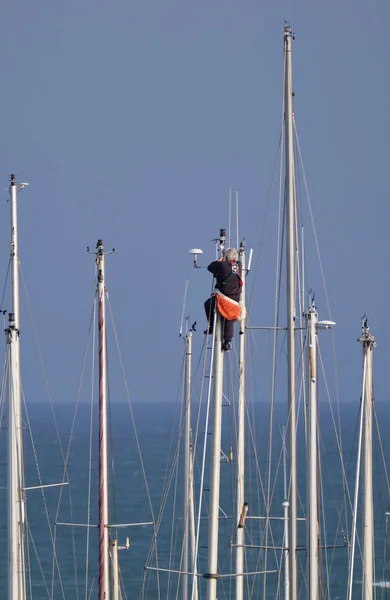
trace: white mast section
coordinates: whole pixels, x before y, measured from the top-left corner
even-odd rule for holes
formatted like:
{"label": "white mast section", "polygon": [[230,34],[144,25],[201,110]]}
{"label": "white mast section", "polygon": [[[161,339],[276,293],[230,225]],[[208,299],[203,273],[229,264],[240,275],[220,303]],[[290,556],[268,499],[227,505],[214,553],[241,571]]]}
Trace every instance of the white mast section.
{"label": "white mast section", "polygon": [[192,447],[190,444],[190,466],[189,489],[189,517],[190,531],[189,529],[190,539],[191,563],[194,575],[193,588],[192,594],[191,596],[192,600],[198,600],[198,586],[196,574],[197,574],[196,551],[196,543],[195,520],[194,500],[193,463],[193,456]]}
{"label": "white mast section", "polygon": [[[223,358],[224,352],[222,348],[222,334],[223,320],[216,310],[214,322],[214,345],[213,350],[214,358],[212,368],[212,405],[213,409],[212,416],[210,467],[209,524],[207,574],[205,574],[207,581],[207,600],[217,600],[218,545],[219,515],[220,479],[221,438],[222,420],[223,380]],[[221,228],[219,240],[219,251],[221,258],[225,249],[225,230]]]}
{"label": "white mast section", "polygon": [[218,543],[219,515],[220,481],[221,434],[222,417],[223,375],[222,327],[223,323],[221,316],[216,312],[215,321],[214,344],[214,362],[212,371],[213,383],[213,403],[211,453],[210,474],[209,528],[208,544],[207,583],[207,600],[217,600]]}
{"label": "white mast section", "polygon": [[182,576],[182,600],[187,600],[188,596],[188,585],[189,545],[190,495],[190,472],[191,452],[190,447],[191,425],[191,380],[192,358],[192,332],[190,331],[184,336],[185,348],[185,380],[184,403],[184,482],[183,501],[184,505],[183,510],[184,525],[183,542],[183,563],[182,570],[184,573]]}
{"label": "white mast section", "polygon": [[366,319],[363,324],[362,335],[359,341],[362,345],[363,349],[363,358],[366,374],[362,400],[363,424],[362,465],[362,478],[363,482],[362,491],[363,511],[362,509],[363,527],[363,554],[362,577],[362,600],[372,600],[374,596],[373,590],[374,576],[374,545],[373,541],[374,529],[373,502],[372,450],[372,416],[373,394],[372,368],[373,358],[373,349],[375,345],[375,340],[374,336],[370,334]]}
{"label": "white mast section", "polygon": [[287,468],[286,445],[286,429],[284,425],[282,430],[283,446],[283,473],[284,495],[284,500],[282,504],[283,508],[284,522],[284,548],[285,546],[283,562],[284,560],[284,600],[289,600],[289,580],[290,582],[289,573],[288,546],[288,508],[289,504],[287,500],[288,493],[287,476]]}
{"label": "white mast section", "polygon": [[118,541],[113,539],[111,543],[112,561],[112,600],[120,600],[120,590],[119,573],[118,550]]}
{"label": "white mast section", "polygon": [[11,212],[11,247],[10,252],[12,272],[12,311],[9,315],[9,327],[7,331],[7,341],[10,346],[10,367],[8,417],[8,525],[8,598],[15,600],[24,600],[26,596],[25,573],[25,522],[24,489],[23,449],[22,432],[21,399],[20,370],[20,349],[19,284],[18,268],[19,264],[18,244],[17,201],[17,192],[28,184],[16,184],[14,173],[10,178],[9,192]]}
{"label": "white mast section", "polygon": [[[362,446],[363,426],[363,419],[364,415],[363,406],[361,406],[360,417],[359,433],[358,450],[356,464],[355,486],[352,519],[352,535],[350,547],[348,580],[347,595],[348,600],[352,600],[352,596],[354,575],[354,564],[357,530],[357,519],[358,505],[359,487],[360,477],[361,455]],[[361,400],[364,396],[366,373],[366,364],[364,361],[363,370],[363,379]]]}
{"label": "white mast section", "polygon": [[317,490],[317,333],[318,315],[313,301],[307,315],[307,354],[308,364],[307,375],[308,379],[307,410],[308,421],[307,426],[307,463],[306,467],[307,495],[306,532],[307,544],[307,600],[318,600],[318,587],[319,583],[318,576],[318,513]]}
{"label": "white mast section", "polygon": [[[241,262],[241,275],[243,283],[241,294],[242,315],[241,317],[239,341],[239,357],[238,361],[239,373],[238,416],[237,460],[237,488],[236,509],[237,513],[236,548],[236,574],[240,574],[244,573],[244,558],[245,530],[244,523],[239,523],[240,516],[244,508],[244,495],[245,491],[244,487],[245,457],[245,334],[246,318],[245,299],[246,275],[245,252],[244,244],[241,243],[239,251],[239,259]],[[236,600],[243,600],[244,596],[244,576],[236,577]]]}
{"label": "white mast section", "polygon": [[295,194],[294,183],[295,179],[294,168],[293,125],[292,80],[291,57],[291,42],[293,37],[290,26],[286,26],[284,30],[284,39],[285,99],[284,104],[286,163],[286,224],[287,254],[286,258],[287,270],[287,330],[288,352],[288,402],[289,446],[289,557],[290,589],[290,600],[297,600],[298,583],[297,578],[297,558],[296,554],[297,542],[297,473],[296,464],[297,460],[296,453],[296,378],[295,333],[295,289],[296,281],[295,274],[296,270],[295,261]]}
{"label": "white mast section", "polygon": [[105,318],[106,314],[105,303],[105,258],[102,240],[98,240],[96,257],[97,271],[98,315],[99,343],[99,600],[109,600],[110,596],[109,573],[109,539],[108,490],[108,459],[107,426],[107,367],[106,344],[106,327]]}

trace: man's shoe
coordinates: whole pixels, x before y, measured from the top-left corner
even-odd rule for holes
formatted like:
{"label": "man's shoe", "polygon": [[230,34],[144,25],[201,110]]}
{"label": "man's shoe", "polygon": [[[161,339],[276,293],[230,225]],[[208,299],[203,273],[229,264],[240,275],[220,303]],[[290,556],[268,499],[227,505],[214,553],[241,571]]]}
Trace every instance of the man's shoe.
{"label": "man's shoe", "polygon": [[223,341],[222,347],[225,352],[227,352],[231,349],[232,345],[231,345],[230,341],[226,340]]}

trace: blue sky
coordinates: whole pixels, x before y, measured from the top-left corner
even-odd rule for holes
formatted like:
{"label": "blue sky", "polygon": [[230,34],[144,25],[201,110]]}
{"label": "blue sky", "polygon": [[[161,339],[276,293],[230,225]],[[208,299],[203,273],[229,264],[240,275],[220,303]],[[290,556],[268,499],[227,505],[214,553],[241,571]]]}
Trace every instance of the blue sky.
{"label": "blue sky", "polygon": [[[336,344],[342,367],[339,372],[342,398],[355,399],[360,389],[360,317],[366,312],[378,343],[375,358],[376,397],[387,399],[388,300],[390,289],[388,273],[389,240],[388,141],[390,137],[388,67],[390,44],[387,32],[390,10],[386,0],[329,2],[228,0],[188,3],[175,0],[132,2],[16,0],[1,11],[0,63],[3,85],[1,120],[0,175],[6,189],[11,171],[31,186],[19,196],[20,254],[53,398],[72,401],[76,392],[94,290],[93,260],[84,250],[103,237],[106,248],[116,247],[116,253],[107,259],[107,280],[133,400],[171,399],[176,395],[178,369],[182,348],[177,336],[185,278],[189,276],[188,312],[203,324],[203,302],[211,286],[205,272],[194,273],[186,250],[200,245],[211,260],[213,249],[209,242],[226,223],[227,201],[230,184],[240,192],[240,231],[249,245],[257,249],[280,131],[283,57],[283,21],[290,20],[294,28],[293,65],[296,119],[315,218],[333,317],[337,321]],[[36,383],[39,366],[27,314],[22,317],[22,352],[24,384],[32,400],[43,393],[43,384]],[[4,191],[0,232],[0,271],[5,278],[9,249],[9,208]],[[271,291],[258,280],[257,291],[260,299]],[[269,249],[262,252],[263,269],[267,270]],[[194,341],[200,349],[201,332]],[[318,306],[323,319],[326,307]]]}

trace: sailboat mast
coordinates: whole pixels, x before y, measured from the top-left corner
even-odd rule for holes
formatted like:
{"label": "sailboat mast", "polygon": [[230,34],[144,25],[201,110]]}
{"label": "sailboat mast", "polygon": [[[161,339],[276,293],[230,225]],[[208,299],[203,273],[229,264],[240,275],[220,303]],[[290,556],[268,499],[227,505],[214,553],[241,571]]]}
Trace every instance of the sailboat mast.
{"label": "sailboat mast", "polygon": [[[236,501],[237,519],[237,525],[244,507],[244,495],[245,449],[245,344],[245,329],[246,323],[245,300],[245,279],[246,275],[245,252],[245,248],[242,242],[239,251],[239,257],[241,264],[241,275],[243,283],[241,294],[241,303],[243,307],[243,312],[240,325],[239,346],[239,357],[238,361],[239,373],[238,417],[237,456],[237,497]],[[236,574],[242,574],[244,571],[244,560],[245,528],[242,523],[242,526],[237,526],[236,535]],[[243,600],[244,596],[244,576],[236,577],[236,600]]]}
{"label": "sailboat mast", "polygon": [[110,595],[109,580],[109,557],[108,502],[108,455],[107,432],[107,374],[106,345],[105,274],[105,258],[102,240],[98,240],[96,257],[97,271],[98,315],[99,347],[99,522],[98,526],[99,532],[99,600],[109,600]]}
{"label": "sailboat mast", "polygon": [[10,253],[12,274],[12,311],[9,315],[9,327],[6,333],[10,351],[9,403],[8,408],[8,545],[8,597],[17,600],[22,600],[26,599],[25,572],[24,530],[25,526],[23,453],[21,403],[20,366],[20,351],[19,288],[19,279],[18,268],[19,264],[18,245],[17,200],[17,191],[27,184],[16,184],[14,173],[10,178],[9,192],[11,212],[11,249]]}
{"label": "sailboat mast", "polygon": [[190,460],[189,483],[189,531],[190,541],[191,563],[193,571],[195,575],[194,579],[192,596],[192,600],[198,600],[198,587],[196,575],[197,571],[196,556],[196,544],[195,521],[194,499],[193,466],[193,456],[192,447],[190,444]]}
{"label": "sailboat mast", "polygon": [[222,338],[222,328],[223,322],[221,316],[217,313],[215,319],[214,346],[213,383],[213,403],[212,426],[210,474],[209,530],[208,547],[207,600],[216,600],[217,596],[218,547],[219,509],[220,485],[221,436],[222,414],[223,382],[223,361]]}
{"label": "sailboat mast", "polygon": [[306,520],[307,542],[307,600],[313,600],[319,598],[318,591],[318,510],[317,487],[317,333],[318,315],[313,301],[310,309],[307,314],[308,356],[308,365],[307,374],[308,378],[307,443],[307,511]]}
{"label": "sailboat mast", "polygon": [[[210,469],[209,525],[208,546],[208,560],[207,567],[208,571],[206,575],[207,583],[207,600],[216,600],[217,596],[218,547],[219,513],[220,483],[221,439],[222,419],[223,379],[223,365],[222,334],[223,320],[219,313],[216,311],[214,323],[214,359],[212,367],[212,379],[213,383],[212,396],[212,417],[211,440]],[[220,229],[219,250],[221,257],[224,250],[225,236],[225,230]]]}
{"label": "sailboat mast", "polygon": [[287,468],[286,445],[286,429],[284,425],[282,429],[283,447],[283,478],[284,500],[282,504],[283,508],[284,528],[284,545],[285,549],[283,554],[284,570],[284,600],[289,600],[289,584],[290,580],[289,575],[288,546],[288,510],[289,504],[287,500],[288,493],[287,476]]}
{"label": "sailboat mast", "polygon": [[184,521],[183,550],[183,561],[182,600],[187,600],[188,596],[188,579],[189,549],[190,493],[190,471],[191,451],[190,447],[191,425],[191,380],[192,358],[192,332],[190,331],[184,336],[185,346],[185,368],[184,419],[184,490],[183,497],[184,505],[183,509]]}
{"label": "sailboat mast", "polygon": [[290,600],[297,600],[297,559],[296,555],[297,541],[297,473],[296,464],[297,460],[296,453],[296,384],[295,379],[296,373],[295,338],[295,291],[296,279],[295,274],[296,270],[295,263],[295,209],[293,125],[292,79],[291,56],[291,42],[293,37],[290,26],[286,26],[284,30],[285,110],[285,141],[286,155],[285,159],[286,171],[286,226],[287,254],[286,258],[287,270],[287,335],[288,357],[288,409],[289,453],[289,537],[289,562],[290,584]]}
{"label": "sailboat mast", "polygon": [[362,513],[363,523],[363,541],[362,600],[372,600],[373,596],[374,568],[374,551],[373,538],[374,528],[373,505],[372,452],[372,416],[373,394],[372,366],[373,360],[373,349],[375,345],[375,340],[374,336],[370,334],[366,319],[363,325],[362,335],[359,340],[362,345],[363,349],[364,370],[366,374],[364,390],[364,396],[362,401],[363,421],[362,467],[363,483],[362,493],[363,499],[363,509]]}

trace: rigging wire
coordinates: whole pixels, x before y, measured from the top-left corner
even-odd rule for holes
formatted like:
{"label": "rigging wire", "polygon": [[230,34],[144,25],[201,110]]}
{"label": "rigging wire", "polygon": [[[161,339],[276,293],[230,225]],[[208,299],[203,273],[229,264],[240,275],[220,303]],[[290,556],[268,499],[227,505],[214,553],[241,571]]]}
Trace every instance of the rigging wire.
{"label": "rigging wire", "polygon": [[54,407],[53,401],[50,389],[45,367],[41,348],[38,337],[34,318],[33,317],[32,309],[29,297],[27,290],[27,286],[26,281],[24,277],[22,266],[19,260],[19,270],[24,292],[28,310],[29,315],[33,331],[39,359],[41,365],[46,391],[48,398],[53,418],[56,434],[57,439],[59,446],[62,458],[64,459],[64,455],[62,442],[58,427],[58,423],[55,412]]}
{"label": "rigging wire", "polygon": [[[114,338],[117,350],[122,377],[125,390],[126,398],[130,413],[135,441],[136,445],[146,492],[150,511],[154,525],[154,531],[156,526],[156,520],[152,503],[151,496],[146,474],[138,433],[137,429],[129,390],[125,372],[124,365],[115,323],[111,304],[108,292],[106,292],[107,302],[111,319]],[[160,597],[160,586],[159,573],[157,570],[157,587],[158,597]],[[156,547],[156,565],[158,568],[158,563],[157,544]]]}
{"label": "rigging wire", "polygon": [[[349,540],[349,535],[347,530],[345,533],[341,525],[342,513],[345,512],[346,521],[348,523],[346,502],[348,499],[348,504],[351,511],[352,511],[352,498],[350,492],[348,481],[348,474],[352,459],[352,455],[351,453],[347,469],[345,466],[344,455],[341,443],[341,437],[335,416],[331,400],[330,392],[324,366],[320,346],[318,349],[318,356],[321,368],[331,418],[336,442],[339,455],[342,475],[343,489],[343,497],[342,504],[344,504],[344,510],[338,511],[338,522],[336,530],[336,538],[341,527],[341,529],[344,540]],[[334,562],[335,549],[333,549],[330,565],[330,571]],[[356,439],[358,424],[357,422],[354,435],[354,439]],[[327,591],[330,595],[330,590]]]}
{"label": "rigging wire", "polygon": [[[157,536],[159,524],[155,517],[153,507],[151,501],[151,496],[147,481],[145,469],[135,422],[134,415],[127,382],[125,374],[123,362],[116,329],[113,317],[112,309],[109,298],[107,293],[108,303],[116,345],[120,363],[127,401],[132,419],[133,429],[142,471],[145,486],[148,499],[149,506],[154,524],[154,540],[152,547],[155,551],[155,556],[157,571],[156,573],[157,577],[157,593],[159,598],[161,594],[160,583],[160,577],[158,567]],[[142,597],[144,594],[144,584],[141,593]]]}
{"label": "rigging wire", "polygon": [[[38,567],[42,577],[44,584],[46,593],[48,598],[51,598],[49,589],[44,573],[42,562],[40,558],[38,549],[37,547],[28,522],[26,520],[26,525],[29,544],[27,544],[28,560],[28,584],[29,588],[30,598],[32,598],[32,573],[30,557],[30,551],[29,547],[31,543],[33,549],[34,555],[37,561]],[[62,598],[65,598],[64,594]]]}
{"label": "rigging wire", "polygon": [[[295,136],[295,141],[298,152],[305,191],[308,203],[311,225],[315,242],[316,250],[319,263],[321,277],[329,317],[332,321],[332,316],[330,306],[330,302],[327,290],[325,275],[319,248],[319,243],[314,221],[314,216],[306,177],[296,124],[294,114],[293,116],[293,125]],[[335,389],[337,413],[338,432],[340,441],[342,445],[341,426],[340,403],[339,395],[338,376],[335,342],[335,335],[332,329],[333,362]],[[345,530],[348,531],[348,523],[346,519],[345,526]]]}
{"label": "rigging wire", "polygon": [[[178,439],[171,462],[170,458],[171,448],[173,444],[174,430],[176,420],[176,416],[172,430],[168,455],[168,461],[164,479],[164,484],[158,517],[156,522],[155,533],[149,552],[146,564],[148,567],[150,564],[151,557],[155,549],[157,542],[157,536],[160,528],[165,507],[168,499],[170,488],[177,464],[177,458],[180,441]],[[183,356],[182,373],[184,366],[184,358]]]}
{"label": "rigging wire", "polygon": [[[257,475],[256,479],[257,501],[257,509],[259,516],[261,513],[261,499],[266,509],[267,505],[267,496],[266,491],[267,487],[264,483],[256,443],[257,436],[255,431],[256,425],[256,419],[254,410],[256,401],[252,401],[252,407],[253,413],[251,418],[247,404],[246,410],[249,438],[253,452],[253,457],[255,465],[254,468]],[[256,578],[251,582],[247,581],[248,591],[248,597],[252,597],[255,593]],[[254,569],[258,570],[261,563],[267,550],[260,551]],[[265,517],[267,525],[268,520],[269,535],[273,544],[274,538],[271,523],[268,517]],[[267,547],[268,543],[265,543],[266,528],[260,533],[260,544]],[[252,521],[250,518],[251,532],[246,531],[251,542],[255,543],[252,527]],[[251,331],[251,339],[255,347],[258,356],[260,356],[253,333]],[[252,494],[252,478],[250,478],[249,485]],[[251,354],[248,352],[248,364],[251,360]],[[260,526],[264,522],[260,520],[259,522]],[[269,502],[272,504],[272,495]],[[254,373],[253,367],[251,372]],[[250,470],[252,473],[253,467]]]}
{"label": "rigging wire", "polygon": [[[29,296],[27,289],[27,286],[21,263],[19,259],[19,268],[20,276],[25,297],[29,316],[34,336],[36,346],[41,367],[46,390],[53,419],[53,422],[63,462],[64,460],[64,455],[62,441],[59,432],[58,423],[55,412],[54,407],[43,358],[41,348],[38,337]],[[53,548],[53,574],[54,572],[54,559],[57,562],[56,567],[59,575],[59,568],[56,556],[55,548],[56,534],[55,531],[52,541],[54,545]],[[9,267],[11,263],[10,260],[6,277],[8,278]],[[53,579],[54,575],[52,574],[52,595],[53,593]]]}
{"label": "rigging wire", "polygon": [[[302,174],[305,191],[308,203],[311,225],[315,242],[316,250],[319,263],[323,289],[325,296],[328,314],[330,319],[332,318],[331,314],[330,305],[323,266],[319,249],[319,244],[314,221],[313,211],[306,178],[296,125],[295,118],[293,115],[293,123],[295,138],[295,143],[297,148],[300,165],[300,170],[297,169],[298,173]],[[335,344],[335,337],[333,329],[331,333],[332,339],[333,363],[335,389],[337,417],[338,443],[342,451],[341,420],[338,381],[338,374]],[[342,477],[343,497],[346,498],[347,494],[346,490],[347,482],[346,478]],[[347,533],[348,531],[348,525],[347,514],[345,510],[345,523],[344,528]]]}
{"label": "rigging wire", "polygon": [[[183,383],[178,391],[176,401],[176,409],[170,439],[167,463],[164,479],[164,483],[158,516],[156,520],[154,537],[150,546],[146,562],[147,567],[151,565],[151,558],[153,553],[155,552],[157,557],[157,540],[162,522],[165,509],[168,499],[172,481],[178,464],[178,456],[180,441],[180,436],[176,443],[172,459],[171,456],[174,438],[178,437],[175,432],[178,408],[181,411],[181,405],[180,400]],[[148,588],[150,580],[150,571],[145,569],[144,579],[141,591],[140,597],[144,598]],[[181,370],[180,380],[183,381],[184,365],[184,354],[183,356]]]}
{"label": "rigging wire", "polygon": [[[27,284],[25,279],[21,262],[19,258],[19,271],[28,311],[33,332],[39,360],[41,367],[46,391],[52,415],[57,440],[63,463],[65,459],[63,446],[59,430],[57,418],[55,413],[53,401],[44,363],[43,356],[37,333],[36,327],[28,292],[27,289]],[[59,577],[60,577],[59,568],[55,547],[56,539],[56,533],[55,531],[52,539],[53,547],[53,561],[56,560],[56,566]],[[10,260],[6,277],[8,278],[9,267],[11,263]],[[54,575],[52,574],[52,595],[53,593],[53,579]],[[76,588],[76,600],[78,597],[78,593]],[[54,572],[54,561],[53,564],[53,574]],[[62,485],[61,489],[60,493],[62,493]],[[77,573],[76,575],[76,582],[77,580]],[[26,414],[27,412],[27,406],[26,408]]]}
{"label": "rigging wire", "polygon": [[95,292],[91,319],[92,333],[91,380],[90,411],[89,426],[89,442],[88,473],[87,511],[87,523],[86,546],[86,555],[85,562],[86,566],[85,579],[85,600],[87,600],[88,590],[89,568],[90,531],[91,503],[92,481],[92,467],[93,445],[93,427],[94,407],[95,385],[95,372],[96,350],[96,326],[93,326],[96,322],[97,289]]}
{"label": "rigging wire", "polygon": [[[246,408],[249,436],[253,451],[255,464],[255,468],[257,476],[256,480],[258,484],[260,493],[266,510],[266,523],[265,528],[262,533],[260,531],[260,545],[265,546],[264,551],[260,551],[257,560],[255,568],[257,571],[260,567],[261,561],[266,562],[265,557],[268,551],[268,536],[275,547],[275,541],[267,507],[267,488],[263,480],[259,458],[256,445],[255,425],[256,421],[253,415],[252,424],[249,414],[249,407]],[[253,579],[252,583],[248,583],[249,592],[248,597],[252,597],[255,592],[256,579]],[[260,515],[260,496],[258,499],[258,509]],[[274,555],[279,569],[279,562],[276,554]],[[278,472],[280,464],[280,456],[279,459],[276,471]],[[250,541],[254,542],[253,535],[252,533],[250,536]],[[270,504],[272,504],[272,495],[270,492]],[[248,352],[248,358],[250,356]],[[260,525],[262,522],[260,519]]]}
{"label": "rigging wire", "polygon": [[[322,525],[320,523],[320,532],[322,527],[323,537],[325,549],[324,556],[325,563],[326,585],[324,583],[323,573],[320,573],[322,581],[322,591],[323,597],[328,597],[330,600],[330,590],[331,572],[340,525],[340,512],[336,509],[338,516],[338,521],[335,534],[334,545],[331,556],[330,563],[327,548],[328,542],[328,538],[326,516],[326,511],[325,509],[326,503],[323,482],[325,468],[329,473],[329,469],[326,461],[322,462],[322,455],[321,451],[325,453],[325,446],[320,429],[318,431],[318,467],[320,475],[319,481],[320,491],[320,496],[321,500],[318,514],[322,516]],[[330,485],[333,495],[333,501],[336,502],[334,491],[334,486]],[[332,477],[328,477],[330,483],[332,481]],[[323,562],[321,558],[320,564]],[[320,352],[319,347],[317,352]],[[334,476],[334,471],[332,471],[333,476]]]}
{"label": "rigging wire", "polygon": [[[278,161],[279,161],[279,180],[278,203],[277,238],[277,242],[275,262],[275,285],[274,308],[274,331],[273,346],[271,387],[270,404],[269,429],[269,439],[267,461],[268,466],[267,479],[267,496],[265,504],[267,519],[265,525],[265,546],[268,547],[268,532],[270,524],[269,520],[271,475],[271,458],[273,442],[273,421],[274,415],[276,355],[277,339],[278,337],[277,328],[279,321],[279,304],[281,280],[282,256],[281,250],[284,233],[284,226],[285,220],[282,216],[282,175],[283,171],[282,162],[282,156],[284,145],[284,125],[285,103],[285,79],[283,76],[283,88],[281,120],[281,129],[277,154],[274,166],[274,171],[272,176],[267,209],[270,201],[274,178]],[[267,574],[265,572],[263,583],[263,599],[266,599]],[[264,571],[267,571],[267,562],[268,552],[265,553]],[[283,72],[285,72],[285,56],[284,61]],[[283,213],[285,210],[285,201],[283,207]],[[261,240],[264,234],[264,227],[261,238]],[[260,247],[257,255],[260,256]],[[254,287],[252,287],[251,300]]]}
{"label": "rigging wire", "polygon": [[126,397],[129,404],[130,411],[132,419],[133,426],[138,452],[141,463],[142,472],[147,493],[148,497],[149,507],[150,508],[153,520],[154,520],[154,514],[153,507],[150,495],[150,492],[146,476],[144,463],[143,460],[137,430],[135,424],[133,409],[131,405],[130,399],[130,395],[125,374],[121,351],[120,350],[118,337],[117,332],[115,325],[111,304],[109,297],[107,292],[107,301],[112,322],[114,336],[117,347],[122,374],[126,391]]}
{"label": "rigging wire", "polygon": [[[79,383],[76,397],[75,408],[74,408],[68,443],[65,456],[63,470],[62,483],[64,483],[67,477],[69,480],[68,470],[68,466],[74,433],[74,431],[79,404],[86,363],[91,331],[93,326],[94,308],[93,308],[90,319],[86,342],[85,345],[81,371],[79,379]],[[61,486],[60,490],[55,519],[55,524],[57,524],[59,515],[63,492],[63,486]],[[73,523],[73,507],[71,487],[69,485],[69,501],[70,519]],[[76,551],[74,535],[74,527],[71,527],[74,564],[74,568],[76,568]],[[75,594],[78,594],[77,589]],[[53,576],[53,582],[54,580],[54,574]]]}
{"label": "rigging wire", "polygon": [[[180,451],[181,445],[179,442],[177,449],[176,462],[177,460],[177,467],[175,470],[175,482],[173,500],[172,506],[171,533],[170,553],[169,558],[169,570],[173,569],[172,568],[172,564],[174,556],[174,546],[175,526],[176,504],[177,500],[178,476],[179,468],[178,468],[180,457]],[[170,571],[168,575],[167,596],[167,600],[169,599],[170,595],[172,580],[171,573]],[[183,425],[183,403],[181,402],[179,403],[180,409],[179,422]],[[182,397],[184,397],[184,387],[185,383],[183,378],[183,382]],[[180,573],[179,575],[178,584],[177,589],[179,589],[180,579]],[[182,436],[182,432],[181,430],[179,438],[183,437]],[[186,515],[183,515],[184,520]]]}
{"label": "rigging wire", "polygon": [[[378,441],[376,436],[372,436],[374,437],[375,451],[376,480],[378,493],[377,497],[377,501],[380,506],[380,525],[384,524],[382,520],[385,514],[385,510],[384,500],[382,492],[382,471],[380,468],[380,464],[378,448]],[[373,577],[374,583],[376,578],[375,559],[375,552],[376,548],[374,546],[373,557]],[[381,536],[380,542],[380,546],[382,550],[382,560],[383,560],[384,552],[383,538]],[[382,579],[384,579],[385,563],[383,562],[382,569]],[[375,402],[373,398],[372,407],[374,410]],[[375,507],[372,507],[373,512]],[[363,569],[365,568],[363,563]]]}
{"label": "rigging wire", "polygon": [[11,258],[10,256],[7,268],[6,275],[4,283],[3,290],[0,303],[0,314],[4,309],[4,301],[7,285],[9,275],[11,264]]}
{"label": "rigging wire", "polygon": [[4,361],[3,372],[0,391],[0,401],[1,405],[0,412],[0,434],[3,429],[4,416],[5,398],[6,382],[8,377],[10,360],[10,355],[9,344],[7,344],[6,349]]}
{"label": "rigging wire", "polygon": [[125,374],[124,366],[121,352],[116,328],[114,320],[113,315],[111,304],[108,293],[107,292],[106,296],[112,323],[114,337],[119,357],[120,366],[122,374],[124,386],[125,388],[127,401],[129,406],[132,422],[134,434],[141,466],[143,477],[148,499],[149,506],[151,513],[153,521],[155,521],[155,517],[148,484],[142,454],[133,411],[132,405],[130,399],[130,395],[126,377]]}
{"label": "rigging wire", "polygon": [[[27,404],[22,385],[21,388],[21,392],[23,401],[25,417],[28,429],[34,459],[39,483],[40,486],[43,486],[43,483],[35,444]],[[44,487],[41,487],[41,493],[44,507],[44,511],[48,527],[51,543],[53,550],[53,559],[55,562],[60,581],[60,584],[63,598],[65,598],[63,586],[59,567],[57,554],[54,541],[53,529],[50,520],[45,491]],[[45,577],[43,575],[44,584],[49,596],[49,588]],[[30,536],[32,540],[33,538],[30,528]],[[39,564],[41,564],[38,557],[37,557]]]}
{"label": "rigging wire", "polygon": [[[382,480],[384,474],[387,493],[389,495],[389,480],[386,463],[384,455],[382,439],[379,428],[379,424],[375,399],[373,405],[373,410],[376,434],[375,438],[377,446],[377,450],[376,454],[377,458],[377,467],[381,484],[378,480],[379,496],[382,500],[382,509],[381,513],[382,517],[386,516],[385,522],[381,521],[384,528],[383,543],[383,557],[382,580],[385,581],[387,576],[388,581],[390,578],[390,567],[387,555],[387,532],[388,506],[386,507],[384,503],[384,499],[382,491],[384,487]],[[382,591],[382,596],[388,592],[384,590],[389,586],[386,586]],[[379,469],[380,458],[382,465],[382,469]]]}
{"label": "rigging wire", "polygon": [[279,144],[277,149],[271,181],[267,199],[265,214],[264,218],[263,227],[261,231],[259,243],[258,245],[256,262],[253,270],[254,272],[252,280],[252,284],[250,292],[248,295],[247,310],[250,308],[253,294],[255,288],[255,284],[257,277],[260,259],[261,250],[268,220],[268,216],[271,203],[271,199],[274,182],[274,179],[280,154],[280,150],[282,142],[282,134],[279,140]]}
{"label": "rigging wire", "polygon": [[[27,557],[28,585],[31,598],[32,596],[32,580],[31,557],[31,553],[29,540],[30,534],[30,530],[28,521],[26,518],[26,532],[27,536],[26,538],[27,543],[26,545]],[[33,551],[34,551],[38,561],[38,568],[40,568],[40,562],[38,553],[35,547],[35,542],[33,538],[30,543],[33,547]]]}
{"label": "rigging wire", "polygon": [[[325,547],[325,552],[322,554],[321,548],[321,521],[319,524],[319,565],[322,565],[325,559],[326,588],[330,591],[330,573],[327,548],[327,525],[325,515],[326,514],[325,507],[326,505],[323,482],[323,475],[322,456],[320,450],[319,452],[322,436],[319,421],[319,410],[318,412],[318,427],[317,431],[318,445],[318,465],[319,479],[318,483],[319,487],[319,507],[318,514],[320,519],[322,514],[322,531],[323,543]],[[319,573],[320,583],[319,590],[323,598],[325,594],[324,583],[323,569],[319,569]],[[317,338],[317,346],[319,346],[318,337]],[[324,560],[321,555],[324,554]]]}

